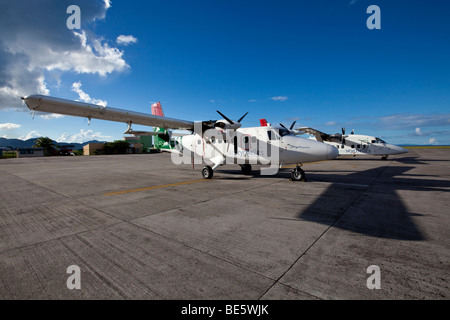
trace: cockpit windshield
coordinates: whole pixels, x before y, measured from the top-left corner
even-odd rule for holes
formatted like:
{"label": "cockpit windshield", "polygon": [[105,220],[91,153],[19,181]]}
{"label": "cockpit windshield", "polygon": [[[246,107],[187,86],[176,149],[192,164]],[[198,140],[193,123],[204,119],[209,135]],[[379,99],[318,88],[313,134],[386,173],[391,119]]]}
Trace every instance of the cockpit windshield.
{"label": "cockpit windshield", "polygon": [[375,140],[372,140],[372,143],[386,143],[386,142],[379,138],[375,138]]}

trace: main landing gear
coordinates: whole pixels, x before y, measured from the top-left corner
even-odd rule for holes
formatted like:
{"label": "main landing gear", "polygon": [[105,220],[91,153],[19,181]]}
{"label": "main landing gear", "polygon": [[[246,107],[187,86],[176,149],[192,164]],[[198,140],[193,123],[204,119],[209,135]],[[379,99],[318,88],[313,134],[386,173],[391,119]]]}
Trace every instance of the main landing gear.
{"label": "main landing gear", "polygon": [[291,180],[294,181],[302,181],[306,182],[306,176],[305,172],[301,169],[299,165],[297,165],[295,169],[292,170],[291,175]]}
{"label": "main landing gear", "polygon": [[253,167],[249,164],[241,164],[243,165],[239,165],[241,166],[241,170],[244,175],[247,175],[251,174],[252,168]]}
{"label": "main landing gear", "polygon": [[202,175],[204,179],[211,179],[213,176],[213,172],[214,172],[212,168],[209,166],[205,166],[202,170]]}

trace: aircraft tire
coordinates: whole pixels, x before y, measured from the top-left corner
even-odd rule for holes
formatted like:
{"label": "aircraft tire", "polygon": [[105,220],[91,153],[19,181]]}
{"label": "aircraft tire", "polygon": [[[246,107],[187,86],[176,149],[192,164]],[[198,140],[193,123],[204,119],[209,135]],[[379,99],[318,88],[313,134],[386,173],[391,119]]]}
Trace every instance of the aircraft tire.
{"label": "aircraft tire", "polygon": [[202,175],[204,179],[211,179],[213,175],[213,171],[211,167],[209,166],[205,166],[202,170]]}
{"label": "aircraft tire", "polygon": [[300,168],[296,168],[298,169],[294,169],[291,173],[291,179],[294,181],[306,181],[306,175],[304,171]]}
{"label": "aircraft tire", "polygon": [[241,166],[241,170],[244,175],[248,175],[251,174],[252,168],[253,167],[249,164],[244,164],[242,165]]}

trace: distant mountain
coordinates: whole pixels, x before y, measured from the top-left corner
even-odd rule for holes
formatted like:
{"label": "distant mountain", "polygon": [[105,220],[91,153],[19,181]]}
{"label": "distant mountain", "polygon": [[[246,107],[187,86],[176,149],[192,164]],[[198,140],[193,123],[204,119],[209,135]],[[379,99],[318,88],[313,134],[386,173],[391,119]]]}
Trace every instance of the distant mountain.
{"label": "distant mountain", "polygon": [[[10,147],[14,149],[19,148],[30,148],[34,146],[37,138],[27,139],[29,140],[12,139],[0,138],[0,147]],[[55,144],[60,146],[67,145],[73,145],[75,150],[76,149],[81,149],[86,145],[90,143],[103,143],[107,141],[102,141],[92,140],[82,143],[76,143],[54,142]]]}

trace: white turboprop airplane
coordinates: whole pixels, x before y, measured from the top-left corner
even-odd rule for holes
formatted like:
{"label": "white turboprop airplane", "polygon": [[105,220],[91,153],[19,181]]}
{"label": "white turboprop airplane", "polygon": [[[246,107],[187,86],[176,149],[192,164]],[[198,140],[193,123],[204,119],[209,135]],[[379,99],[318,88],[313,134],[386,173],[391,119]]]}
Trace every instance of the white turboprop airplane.
{"label": "white turboprop airplane", "polygon": [[345,128],[342,128],[342,133],[331,134],[327,134],[315,129],[307,127],[301,127],[294,130],[301,134],[306,133],[314,136],[316,140],[336,147],[339,151],[339,155],[371,155],[382,156],[383,161],[387,159],[389,155],[408,153],[408,150],[399,146],[387,143],[381,139],[373,136],[356,134],[352,131],[350,135],[345,135]]}
{"label": "white turboprop airplane", "polygon": [[237,121],[232,120],[217,111],[224,119],[195,122],[171,118],[90,104],[81,102],[40,95],[31,95],[22,98],[30,110],[82,117],[113,121],[128,123],[127,133],[134,132],[130,129],[132,124],[171,129],[190,130],[192,134],[184,136],[177,148],[179,153],[172,153],[172,161],[177,164],[197,163],[208,162],[214,166],[206,165],[202,171],[203,178],[210,179],[215,169],[224,164],[239,164],[244,174],[250,174],[252,164],[270,165],[269,169],[261,167],[261,174],[275,174],[281,166],[289,164],[296,164],[296,168],[292,170],[291,177],[294,181],[305,180],[305,174],[299,165],[310,162],[335,159],[339,154],[335,147],[316,141],[295,136],[292,131],[281,127],[263,127],[241,128],[241,122],[247,113]]}

